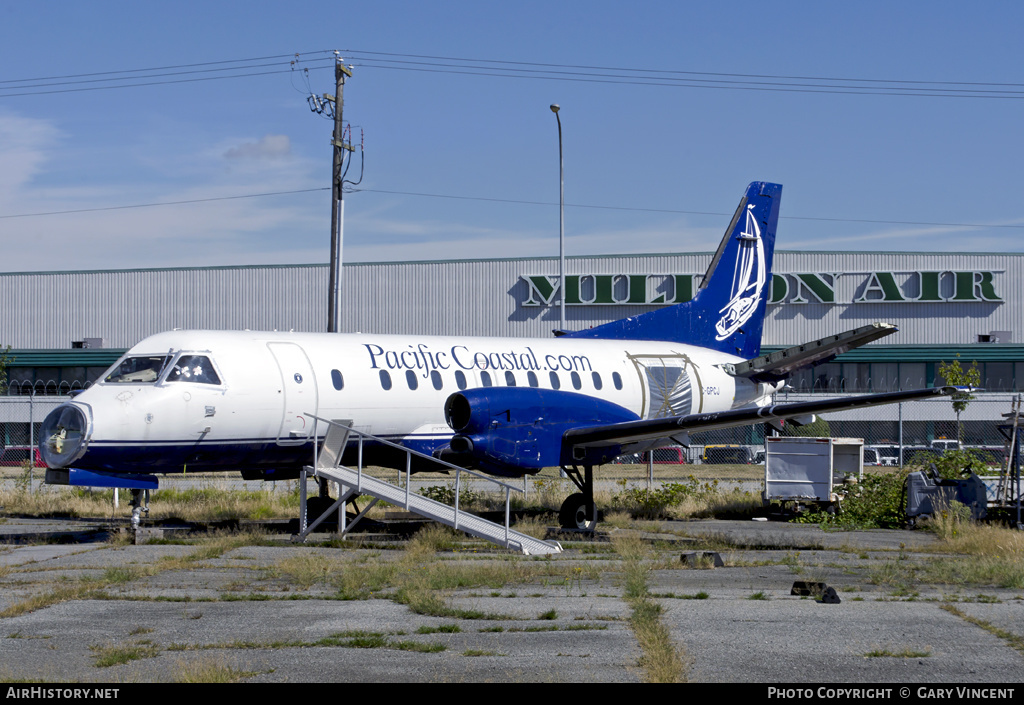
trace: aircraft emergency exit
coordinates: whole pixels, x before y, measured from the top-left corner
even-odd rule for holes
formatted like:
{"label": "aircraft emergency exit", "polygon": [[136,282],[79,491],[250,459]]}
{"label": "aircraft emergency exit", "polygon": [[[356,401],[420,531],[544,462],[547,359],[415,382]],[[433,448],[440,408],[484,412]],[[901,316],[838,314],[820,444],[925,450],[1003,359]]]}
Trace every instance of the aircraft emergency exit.
{"label": "aircraft emergency exit", "polygon": [[[624,454],[677,443],[687,445],[692,432],[760,423],[809,422],[814,414],[952,393],[950,387],[775,405],[770,400],[795,370],[830,360],[841,352],[895,332],[895,327],[879,323],[767,356],[760,355],[782,186],[755,181],[747,189],[692,300],[583,331],[563,332],[551,339],[535,339],[231,331],[173,331],[150,336],[133,347],[97,383],[49,414],[42,426],[40,448],[52,481],[65,482],[76,471],[91,479],[81,484],[102,484],[141,474],[241,469],[246,476],[288,480],[311,462],[314,444],[326,429],[315,430],[311,417],[354,419],[354,429],[457,464],[507,478],[532,474],[546,467],[562,467],[581,490],[562,505],[563,525],[587,526],[594,520],[593,468]],[[364,461],[382,465],[404,464],[404,456],[383,445],[364,448]]]}

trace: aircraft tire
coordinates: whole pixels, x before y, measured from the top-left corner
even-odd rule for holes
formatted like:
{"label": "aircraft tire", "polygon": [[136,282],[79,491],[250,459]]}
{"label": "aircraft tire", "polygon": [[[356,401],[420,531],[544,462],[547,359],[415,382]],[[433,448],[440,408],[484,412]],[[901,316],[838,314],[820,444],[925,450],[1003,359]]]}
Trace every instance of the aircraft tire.
{"label": "aircraft tire", "polygon": [[590,530],[594,528],[594,521],[588,517],[587,504],[583,493],[575,493],[566,498],[562,505],[559,512],[559,520],[562,527],[567,529],[584,530]]}

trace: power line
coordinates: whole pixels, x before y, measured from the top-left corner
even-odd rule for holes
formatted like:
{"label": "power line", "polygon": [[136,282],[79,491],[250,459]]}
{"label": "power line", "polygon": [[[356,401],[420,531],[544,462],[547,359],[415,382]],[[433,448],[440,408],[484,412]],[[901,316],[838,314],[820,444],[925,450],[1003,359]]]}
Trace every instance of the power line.
{"label": "power line", "polygon": [[[15,214],[0,215],[0,219],[11,219],[156,207],[181,205],[254,198],[330,191],[331,187],[314,188],[217,197],[113,206]],[[793,220],[844,223],[856,223],[890,225],[906,225],[940,227],[1018,229],[1024,229],[1024,224],[993,224],[892,220],[814,217],[806,216],[779,216],[783,220]],[[454,195],[364,188],[352,190],[362,192],[392,195],[502,203],[518,205],[558,206],[558,202]],[[656,208],[651,208],[565,203],[566,207],[597,210],[712,216],[729,216],[733,213]]]}
{"label": "power line", "polygon": [[[927,226],[946,227],[986,228],[1024,229],[1024,224],[943,223],[939,222],[886,220],[789,216],[779,216],[783,220],[795,220],[829,222]],[[377,193],[452,199],[459,200],[473,200],[517,204],[551,206],[559,206],[557,202],[534,201],[449,195],[418,192],[391,191],[371,189],[358,189],[361,191]],[[733,213],[666,209],[642,208],[632,207],[565,203],[566,207],[589,209],[676,214],[720,216],[729,216]]]}
{"label": "power line", "polygon": [[[1003,99],[1024,99],[1024,83],[902,79],[717,72],[583,65],[424,55],[346,49],[345,55],[359,67],[457,75],[663,87],[884,96]],[[133,69],[126,69],[0,81],[0,98],[104,90],[260,76],[304,70],[326,70],[332,65],[333,51],[314,51]]]}
{"label": "power line", "polygon": [[332,190],[329,186],[317,188],[270,192],[198,199],[194,199],[113,206],[30,213],[4,215],[0,215],[0,219],[11,219],[94,212],[112,211],[153,207],[191,204],[254,198],[270,196],[289,195]]}
{"label": "power line", "polygon": [[796,75],[754,74],[686,71],[663,69],[645,69],[584,65],[568,65],[547,63],[452,57],[352,50],[345,50],[347,55],[360,55],[365,54],[420,59],[532,66],[560,68],[583,69],[595,71],[628,71],[659,74],[678,74],[754,78],[767,78],[793,80],[822,80],[860,82],[933,84],[954,85],[977,85],[1011,87],[1024,87],[1024,83],[998,83],[929,81],[898,79],[879,79],[828,77],[819,77]]}
{"label": "power line", "polygon": [[[316,70],[330,67],[331,57],[301,58],[305,55],[290,54],[273,56],[140,69],[132,69],[43,77],[31,79],[12,79],[0,81],[0,98],[11,97],[81,92],[230,79],[293,72],[298,69]],[[223,64],[239,64],[232,67]],[[325,61],[324,66],[316,65]],[[102,85],[86,85],[82,84],[106,84]]]}
{"label": "power line", "polygon": [[248,63],[256,61],[264,61],[272,59],[292,59],[300,55],[294,54],[280,54],[243,59],[236,59],[173,65],[146,68],[84,73],[78,74],[71,74],[23,79],[14,79],[0,80],[0,84],[21,83],[35,81],[42,81],[84,78],[99,76],[119,74],[148,72],[212,66],[233,63]]}
{"label": "power line", "polygon": [[[883,85],[852,85],[817,83],[786,83],[777,81],[682,77],[659,75],[641,75],[648,70],[634,69],[608,69],[623,72],[618,75],[605,71],[599,72],[541,69],[527,69],[404,60],[381,60],[362,58],[357,54],[351,56],[352,64],[359,67],[447,74],[557,81],[663,87],[831,94],[953,98],[1024,99],[1024,91],[970,88],[937,88],[925,85],[894,87]],[[946,85],[993,85],[1024,86],[1024,84],[957,84],[950,82]],[[809,79],[814,80],[835,80],[864,81],[868,79]],[[702,74],[710,76],[723,74]]]}

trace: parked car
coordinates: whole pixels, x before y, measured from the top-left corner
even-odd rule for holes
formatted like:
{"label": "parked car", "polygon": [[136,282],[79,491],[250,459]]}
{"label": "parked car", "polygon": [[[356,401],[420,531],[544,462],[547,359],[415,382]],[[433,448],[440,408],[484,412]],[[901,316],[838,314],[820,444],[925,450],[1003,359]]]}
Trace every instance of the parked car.
{"label": "parked car", "polygon": [[877,452],[878,460],[878,464],[883,466],[894,467],[899,465],[900,453],[900,449],[898,445],[888,444],[872,446]]}
{"label": "parked car", "polygon": [[0,453],[0,466],[19,466],[31,456],[34,457],[34,466],[38,468],[45,468],[47,467],[41,456],[38,447],[22,446],[6,446]]}
{"label": "parked car", "polygon": [[[653,460],[654,464],[686,464],[687,462],[685,449],[680,447],[668,447],[664,448],[654,449],[653,454]],[[647,465],[650,451],[643,453],[634,453],[621,456],[612,461],[615,464],[624,464]]]}
{"label": "parked car", "polygon": [[[654,464],[686,464],[687,462],[685,449],[680,447],[667,447],[652,450]],[[647,454],[645,453],[643,458],[647,459]]]}
{"label": "parked car", "polygon": [[707,445],[702,456],[702,462],[708,464],[750,464],[753,459],[753,454],[750,448],[747,446],[732,444],[723,444],[721,445]]}

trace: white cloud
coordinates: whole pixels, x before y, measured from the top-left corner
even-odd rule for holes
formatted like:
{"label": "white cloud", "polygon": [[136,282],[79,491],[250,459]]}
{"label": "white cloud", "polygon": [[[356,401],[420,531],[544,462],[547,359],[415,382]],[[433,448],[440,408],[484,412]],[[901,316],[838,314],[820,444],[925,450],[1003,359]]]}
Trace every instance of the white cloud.
{"label": "white cloud", "polygon": [[[416,230],[414,237],[390,238],[388,242],[367,242],[368,231],[360,226],[357,241],[350,239],[346,242],[344,257],[348,262],[401,261],[519,257],[558,257],[558,234],[548,232],[474,229],[463,226],[432,223],[430,227],[432,238],[419,237],[425,233]],[[713,251],[722,236],[718,229],[666,225],[626,230],[597,231],[566,236],[566,256]],[[389,234],[405,234],[414,228],[402,228],[399,221],[387,221]]]}
{"label": "white cloud", "polygon": [[50,121],[22,117],[11,114],[0,113],[0,204],[15,204],[21,202],[22,192],[40,173],[53,152],[62,134]]}
{"label": "white cloud", "polygon": [[285,135],[265,135],[257,141],[244,143],[229,149],[224,153],[224,157],[231,160],[244,159],[262,160],[267,159],[281,159],[289,156],[291,152],[291,145],[289,137]]}
{"label": "white cloud", "polygon": [[[4,271],[221,265],[256,263],[326,261],[329,241],[329,197],[324,193],[238,198],[252,194],[313,189],[324,185],[315,163],[291,156],[291,142],[286,135],[267,135],[258,140],[212,150],[208,144],[163,154],[143,149],[144,161],[133,161],[131,145],[114,155],[101,147],[77,151],[58,162],[51,158],[66,135],[54,122],[0,112],[0,217],[4,246]],[[195,200],[188,204],[137,208],[125,206]],[[64,175],[78,173],[92,176],[69,182]],[[165,161],[174,161],[174,168],[160,167]],[[26,217],[8,217],[25,214],[49,214]]]}
{"label": "white cloud", "polygon": [[777,245],[783,249],[833,250],[833,249],[930,252],[937,251],[994,251],[1007,251],[1006,231],[986,230],[986,226],[980,223],[977,227],[942,226],[892,227],[880,230],[839,235],[830,234],[790,241]]}

